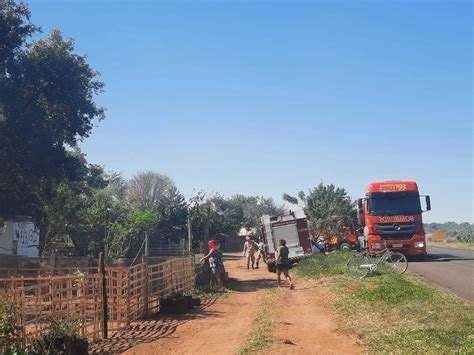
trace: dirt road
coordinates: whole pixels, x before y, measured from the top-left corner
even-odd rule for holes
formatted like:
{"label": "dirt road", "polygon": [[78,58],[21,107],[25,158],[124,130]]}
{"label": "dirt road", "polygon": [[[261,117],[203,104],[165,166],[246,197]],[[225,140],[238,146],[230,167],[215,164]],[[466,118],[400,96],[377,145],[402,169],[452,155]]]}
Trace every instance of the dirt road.
{"label": "dirt road", "polygon": [[[124,352],[130,354],[237,354],[254,326],[253,322],[259,305],[259,296],[265,289],[276,287],[275,274],[269,273],[265,269],[247,270],[244,266],[244,259],[235,254],[225,256],[225,264],[230,277],[234,279],[232,295],[226,299],[218,299],[213,303],[189,314],[172,318],[159,318],[137,324],[132,333],[128,332],[116,337],[118,346],[109,348],[109,352]],[[278,294],[272,316],[276,321],[273,331],[275,341],[270,349],[265,349],[260,353],[269,354],[313,354],[317,353],[334,354],[350,354],[359,353],[362,349],[352,344],[354,339],[335,333],[336,325],[318,289],[309,283],[298,280],[296,290],[286,290]],[[149,335],[142,335],[141,328]]]}

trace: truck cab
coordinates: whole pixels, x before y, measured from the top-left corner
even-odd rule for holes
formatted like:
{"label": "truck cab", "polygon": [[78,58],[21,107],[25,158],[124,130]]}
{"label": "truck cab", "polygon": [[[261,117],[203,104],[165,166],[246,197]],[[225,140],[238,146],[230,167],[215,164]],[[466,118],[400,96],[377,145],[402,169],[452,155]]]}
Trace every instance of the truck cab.
{"label": "truck cab", "polygon": [[[358,215],[359,223],[364,227],[362,241],[367,245],[369,253],[374,254],[382,250],[385,242],[389,249],[400,252],[407,256],[416,256],[421,260],[426,254],[426,247],[425,232],[423,226],[422,213],[431,210],[430,196],[420,196],[416,182],[401,180],[397,181],[373,182],[367,185],[365,198],[358,200]],[[420,197],[424,197],[426,207],[423,211]]]}

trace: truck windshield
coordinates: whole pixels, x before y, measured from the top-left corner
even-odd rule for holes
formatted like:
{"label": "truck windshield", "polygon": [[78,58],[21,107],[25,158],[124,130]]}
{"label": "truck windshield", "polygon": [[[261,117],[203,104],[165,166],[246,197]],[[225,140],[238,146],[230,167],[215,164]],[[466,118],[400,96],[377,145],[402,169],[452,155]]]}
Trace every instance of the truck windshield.
{"label": "truck windshield", "polygon": [[386,215],[409,214],[418,214],[422,213],[419,195],[418,191],[409,191],[407,192],[392,192],[386,193],[382,192],[378,193],[371,193],[369,196],[369,215]]}

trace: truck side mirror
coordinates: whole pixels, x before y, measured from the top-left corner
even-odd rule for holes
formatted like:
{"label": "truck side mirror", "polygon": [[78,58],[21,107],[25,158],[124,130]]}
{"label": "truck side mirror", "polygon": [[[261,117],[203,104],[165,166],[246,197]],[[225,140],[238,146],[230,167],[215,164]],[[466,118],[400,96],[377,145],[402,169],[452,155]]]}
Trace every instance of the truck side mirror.
{"label": "truck side mirror", "polygon": [[358,209],[361,210],[363,209],[363,199],[359,198],[357,201]]}
{"label": "truck side mirror", "polygon": [[426,203],[426,207],[427,211],[430,211],[431,209],[431,205],[430,196],[426,195],[428,196],[425,196]]}

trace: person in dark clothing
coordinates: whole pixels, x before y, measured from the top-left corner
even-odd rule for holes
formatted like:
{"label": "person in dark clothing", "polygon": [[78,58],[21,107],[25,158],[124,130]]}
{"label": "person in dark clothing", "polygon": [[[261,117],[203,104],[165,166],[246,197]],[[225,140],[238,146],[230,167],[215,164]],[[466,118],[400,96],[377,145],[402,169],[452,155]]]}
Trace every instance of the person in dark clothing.
{"label": "person in dark clothing", "polygon": [[278,241],[279,248],[278,246],[276,263],[277,275],[278,286],[281,287],[281,275],[282,271],[284,275],[287,280],[288,280],[290,289],[294,289],[294,285],[288,271],[290,267],[289,262],[289,250],[286,246],[286,242],[283,238]]}

